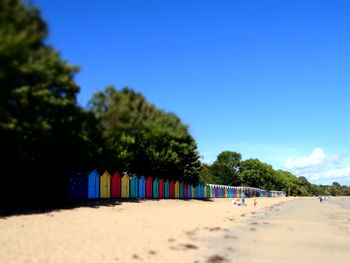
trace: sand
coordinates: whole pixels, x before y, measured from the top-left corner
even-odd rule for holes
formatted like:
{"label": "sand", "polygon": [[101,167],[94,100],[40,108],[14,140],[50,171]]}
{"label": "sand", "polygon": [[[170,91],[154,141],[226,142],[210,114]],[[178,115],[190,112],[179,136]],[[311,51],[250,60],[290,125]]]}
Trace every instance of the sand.
{"label": "sand", "polygon": [[[291,249],[316,258],[321,251],[328,255],[338,253],[334,258],[344,262],[343,258],[349,258],[349,209],[343,206],[350,199],[329,201],[322,204],[315,198],[259,198],[257,207],[252,206],[253,199],[247,199],[248,207],[232,207],[231,199],[193,200],[148,200],[136,202],[117,202],[113,205],[102,205],[97,208],[85,207],[66,209],[45,213],[12,216],[0,219],[0,262],[204,262],[236,262],[261,262],[283,260],[293,260],[287,255],[295,255],[293,262],[315,262],[309,260],[299,261],[304,256],[294,253]],[[325,262],[321,256],[317,262]],[[311,253],[308,247],[316,249]]]}
{"label": "sand", "polygon": [[[269,208],[264,214],[252,219],[247,220],[245,226],[239,228],[231,229],[230,235],[238,237],[239,242],[228,248],[215,251],[224,258],[226,258],[230,261],[255,263],[276,262],[350,262],[350,197],[331,197],[331,199],[322,203],[316,198],[303,198],[296,201],[287,203]],[[216,240],[212,240],[209,242],[223,243],[226,241],[221,237]]]}

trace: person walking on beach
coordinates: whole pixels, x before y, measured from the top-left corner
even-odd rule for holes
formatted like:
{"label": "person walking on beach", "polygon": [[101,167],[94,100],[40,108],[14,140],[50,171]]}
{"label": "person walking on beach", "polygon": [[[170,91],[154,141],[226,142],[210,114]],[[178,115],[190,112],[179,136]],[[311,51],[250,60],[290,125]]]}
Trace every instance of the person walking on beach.
{"label": "person walking on beach", "polygon": [[241,197],[242,202],[243,206],[245,204],[245,200],[246,196],[244,192]]}
{"label": "person walking on beach", "polygon": [[256,199],[254,199],[254,207],[256,207],[257,203]]}

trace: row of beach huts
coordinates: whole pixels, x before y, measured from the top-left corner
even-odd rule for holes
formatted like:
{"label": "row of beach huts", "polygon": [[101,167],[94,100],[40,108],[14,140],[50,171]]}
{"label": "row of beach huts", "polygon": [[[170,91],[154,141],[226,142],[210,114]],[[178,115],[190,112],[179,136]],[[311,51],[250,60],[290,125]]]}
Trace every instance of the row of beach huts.
{"label": "row of beach huts", "polygon": [[208,184],[200,183],[196,185],[192,185],[187,183],[172,180],[153,178],[150,176],[146,178],[143,176],[139,177],[135,175],[129,176],[126,172],[121,175],[116,171],[112,176],[106,171],[101,175],[95,170],[76,173],[70,176],[68,183],[68,198],[75,198],[154,198],[158,199],[165,198],[227,198],[241,197],[243,193],[248,197],[277,197],[284,196],[284,192],[280,191],[269,191],[257,188],[249,187],[242,187]]}

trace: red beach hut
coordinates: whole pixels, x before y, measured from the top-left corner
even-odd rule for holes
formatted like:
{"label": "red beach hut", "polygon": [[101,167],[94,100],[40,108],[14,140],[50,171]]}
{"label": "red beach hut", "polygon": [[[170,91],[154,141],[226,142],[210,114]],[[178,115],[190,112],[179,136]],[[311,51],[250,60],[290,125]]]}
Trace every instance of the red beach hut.
{"label": "red beach hut", "polygon": [[121,196],[121,177],[119,173],[117,172],[115,172],[111,178],[111,197],[114,198],[120,198]]}
{"label": "red beach hut", "polygon": [[146,198],[152,198],[153,194],[152,196],[152,188],[153,190],[152,186],[153,182],[152,177],[149,176],[146,181]]}
{"label": "red beach hut", "polygon": [[215,189],[215,197],[218,198],[219,197],[219,193],[218,188],[220,187],[216,186]]}
{"label": "red beach hut", "polygon": [[186,183],[184,183],[184,198],[188,198],[188,184]]}
{"label": "red beach hut", "polygon": [[170,183],[170,188],[169,186],[170,189],[169,190],[170,198],[175,198],[175,183],[173,179]]}
{"label": "red beach hut", "polygon": [[164,198],[164,179],[160,179],[159,182],[159,198]]}

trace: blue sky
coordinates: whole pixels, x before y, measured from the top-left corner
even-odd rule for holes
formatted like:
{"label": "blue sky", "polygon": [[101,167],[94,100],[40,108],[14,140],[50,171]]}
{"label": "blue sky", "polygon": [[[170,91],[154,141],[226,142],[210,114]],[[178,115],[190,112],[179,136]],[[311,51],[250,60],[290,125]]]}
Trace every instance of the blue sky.
{"label": "blue sky", "polygon": [[350,124],[349,120],[350,78],[350,33],[349,1],[307,1],[258,1],[246,0],[224,1],[129,1],[34,0],[42,8],[42,14],[49,25],[49,43],[55,46],[70,63],[81,66],[81,72],[75,77],[81,88],[79,103],[85,106],[94,92],[104,89],[106,85],[112,84],[119,88],[128,86],[144,94],[148,100],[166,111],[175,112],[188,126],[196,141],[204,162],[212,162],[221,151],[227,150],[241,152],[243,159],[254,158],[272,164],[275,169],[287,169],[298,175],[305,175],[312,183],[330,183],[334,181],[350,185]]}

